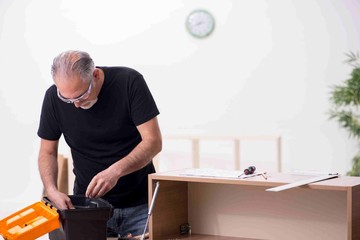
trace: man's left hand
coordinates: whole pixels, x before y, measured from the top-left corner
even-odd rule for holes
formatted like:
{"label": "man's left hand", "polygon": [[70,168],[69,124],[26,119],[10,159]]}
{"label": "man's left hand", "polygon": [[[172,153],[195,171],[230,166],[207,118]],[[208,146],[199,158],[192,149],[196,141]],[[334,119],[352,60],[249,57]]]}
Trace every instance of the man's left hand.
{"label": "man's left hand", "polygon": [[85,195],[90,198],[98,198],[103,196],[115,186],[118,180],[118,178],[116,174],[109,168],[94,176],[87,188]]}

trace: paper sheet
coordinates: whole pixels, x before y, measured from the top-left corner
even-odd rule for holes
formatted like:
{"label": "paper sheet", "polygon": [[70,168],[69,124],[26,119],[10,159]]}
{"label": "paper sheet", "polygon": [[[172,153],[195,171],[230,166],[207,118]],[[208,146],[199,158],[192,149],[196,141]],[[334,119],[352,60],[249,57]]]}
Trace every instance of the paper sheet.
{"label": "paper sheet", "polygon": [[180,175],[190,176],[205,177],[211,177],[226,178],[239,179],[243,179],[258,176],[262,174],[257,171],[253,174],[245,175],[242,171],[230,170],[223,170],[207,168],[199,168],[197,169],[190,169],[186,170],[182,173]]}
{"label": "paper sheet", "polygon": [[179,175],[191,176],[206,177],[210,177],[229,178],[234,178],[238,179],[239,178],[238,176],[242,173],[241,171],[229,170],[223,170],[207,168],[199,168],[195,169],[190,169],[186,170],[182,173]]}

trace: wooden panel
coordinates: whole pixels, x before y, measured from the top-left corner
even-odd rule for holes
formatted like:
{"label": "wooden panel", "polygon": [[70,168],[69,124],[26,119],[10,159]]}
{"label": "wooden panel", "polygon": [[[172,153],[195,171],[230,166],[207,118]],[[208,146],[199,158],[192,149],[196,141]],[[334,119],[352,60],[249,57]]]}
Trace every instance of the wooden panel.
{"label": "wooden panel", "polygon": [[360,239],[360,192],[359,190],[357,191],[352,192],[352,196],[351,201],[349,201],[352,206],[349,206],[352,214],[351,225],[349,226],[353,229],[351,230],[350,230],[352,234],[352,239]]}
{"label": "wooden panel", "polygon": [[274,240],[286,240],[291,239],[334,240],[347,239],[347,229],[346,192],[315,190],[300,188],[276,193],[270,192],[266,192],[264,187],[240,186],[218,184],[191,183],[189,186],[189,222],[192,228],[193,233],[225,236]]}
{"label": "wooden panel", "polygon": [[187,212],[188,208],[187,195],[188,188],[186,182],[160,181],[160,184],[158,192],[150,221],[150,227],[154,231],[150,231],[151,239],[162,239],[161,236],[165,236],[179,234],[180,230],[180,225],[188,222],[188,216]]}

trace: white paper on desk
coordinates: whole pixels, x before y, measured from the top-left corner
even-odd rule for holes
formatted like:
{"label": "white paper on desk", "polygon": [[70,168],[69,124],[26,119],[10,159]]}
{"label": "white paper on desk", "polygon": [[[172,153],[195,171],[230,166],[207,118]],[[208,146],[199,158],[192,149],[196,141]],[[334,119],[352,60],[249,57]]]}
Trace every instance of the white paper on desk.
{"label": "white paper on desk", "polygon": [[239,179],[239,177],[238,177],[241,173],[240,171],[230,170],[223,170],[207,168],[199,168],[195,169],[188,169],[181,173],[179,174],[182,175],[189,176],[206,177],[210,177],[229,178],[234,178]]}
{"label": "white paper on desk", "polygon": [[262,173],[256,172],[255,173],[247,175],[245,175],[245,174],[240,176],[239,179],[244,179],[253,177],[260,176],[263,174],[267,174],[266,173]]}

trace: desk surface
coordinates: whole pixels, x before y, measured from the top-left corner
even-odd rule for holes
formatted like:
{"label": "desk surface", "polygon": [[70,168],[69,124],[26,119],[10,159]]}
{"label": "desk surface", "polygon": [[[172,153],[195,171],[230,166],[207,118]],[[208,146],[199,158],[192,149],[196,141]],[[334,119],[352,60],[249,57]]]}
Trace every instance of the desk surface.
{"label": "desk surface", "polygon": [[[193,176],[184,175],[188,169],[182,169],[184,170],[179,170],[159,173],[155,173],[150,177],[155,180],[169,179],[177,181],[196,182],[221,183],[226,184],[235,184],[253,186],[274,187],[307,179],[312,178],[319,175],[298,174],[282,173],[273,172],[267,173],[268,178],[264,179],[261,175],[243,179],[237,178],[217,177],[201,176],[191,175]],[[309,184],[303,187],[314,189],[332,190],[341,191],[347,191],[351,189],[354,191],[360,191],[360,177],[356,177],[344,176],[340,175],[339,177],[318,182]]]}

